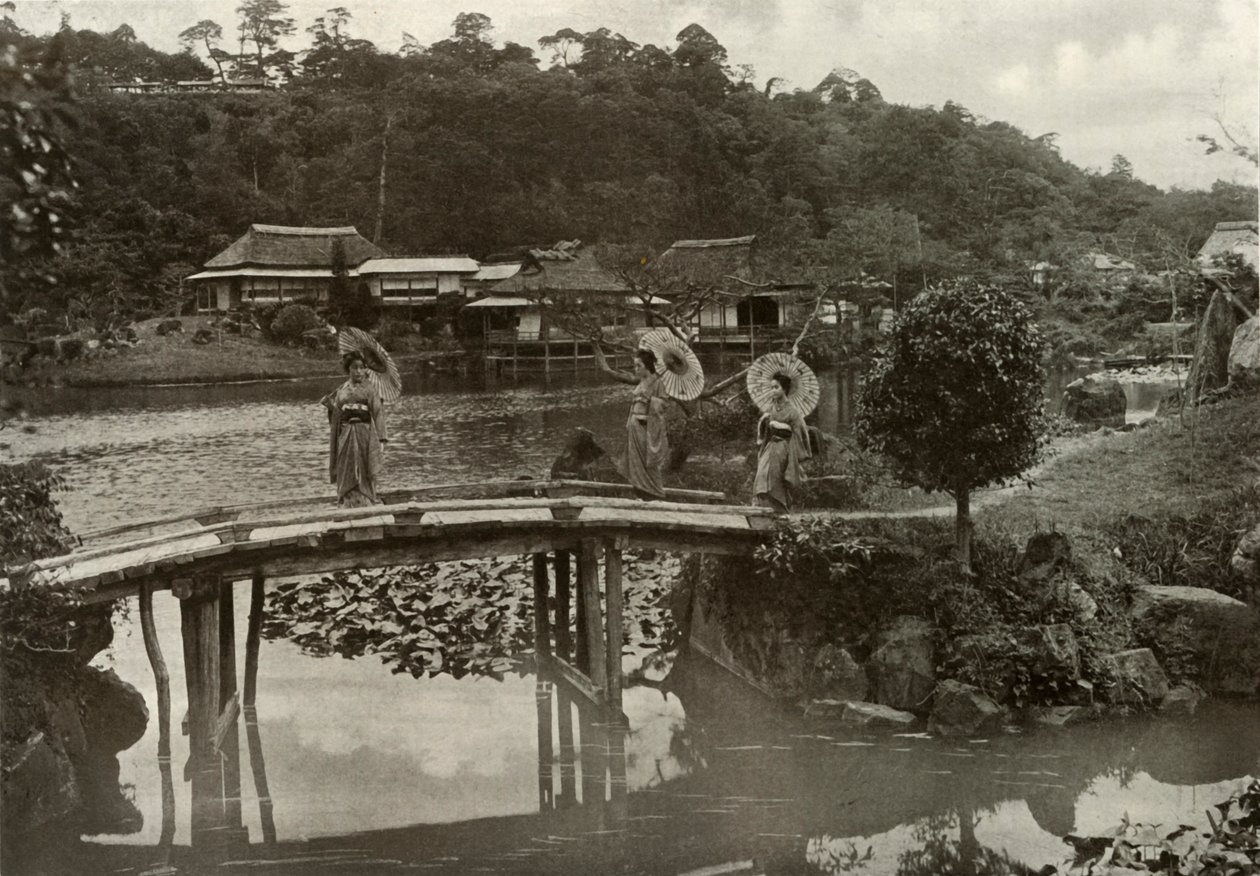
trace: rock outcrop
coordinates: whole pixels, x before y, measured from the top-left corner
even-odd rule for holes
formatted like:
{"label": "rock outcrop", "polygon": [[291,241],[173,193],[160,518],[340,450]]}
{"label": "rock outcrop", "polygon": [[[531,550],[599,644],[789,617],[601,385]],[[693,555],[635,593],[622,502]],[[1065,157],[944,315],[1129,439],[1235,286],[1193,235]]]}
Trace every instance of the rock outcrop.
{"label": "rock outcrop", "polygon": [[865,665],[874,701],[897,709],[913,711],[927,711],[932,693],[936,685],[933,629],[929,622],[921,618],[910,616],[899,616],[878,638],[879,644]]}
{"label": "rock outcrop", "polygon": [[1203,683],[1210,692],[1241,695],[1255,694],[1260,684],[1260,612],[1241,601],[1207,588],[1176,586],[1142,585],[1134,594],[1131,612],[1136,621],[1163,625],[1182,618],[1189,626],[1188,642],[1201,666]]}
{"label": "rock outcrop", "polygon": [[1206,394],[1224,386],[1229,382],[1229,359],[1232,340],[1238,325],[1233,303],[1218,289],[1213,294],[1199,326],[1193,359],[1187,381],[1188,400],[1193,403]]}
{"label": "rock outcrop", "polygon": [[1158,706],[1168,694],[1169,684],[1164,672],[1150,648],[1139,648],[1111,654],[1108,658],[1117,683],[1111,695],[1116,702],[1125,704]]}
{"label": "rock outcrop", "polygon": [[551,479],[588,479],[592,467],[605,456],[605,452],[589,430],[580,427],[574,429],[559,456],[554,461],[549,472]]}
{"label": "rock outcrop", "polygon": [[894,709],[880,704],[865,702],[846,702],[839,718],[843,724],[864,727],[905,727],[914,723],[916,719],[914,715],[908,712]]}
{"label": "rock outcrop", "polygon": [[977,688],[952,680],[946,680],[937,687],[928,725],[929,732],[944,736],[972,736],[1000,731],[1004,717],[1004,710],[989,697]]}
{"label": "rock outcrop", "polygon": [[867,695],[868,683],[866,672],[847,650],[827,643],[819,650],[814,659],[813,672],[809,687],[814,695],[820,698],[841,701],[864,701]]}
{"label": "rock outcrop", "polygon": [[1228,356],[1228,376],[1231,383],[1247,386],[1260,385],[1260,321],[1255,317],[1251,317],[1238,326],[1233,336]]}
{"label": "rock outcrop", "polygon": [[1069,419],[1089,426],[1119,428],[1124,425],[1127,402],[1125,392],[1119,381],[1107,374],[1095,373],[1075,380],[1065,388],[1063,400],[1063,413]]}

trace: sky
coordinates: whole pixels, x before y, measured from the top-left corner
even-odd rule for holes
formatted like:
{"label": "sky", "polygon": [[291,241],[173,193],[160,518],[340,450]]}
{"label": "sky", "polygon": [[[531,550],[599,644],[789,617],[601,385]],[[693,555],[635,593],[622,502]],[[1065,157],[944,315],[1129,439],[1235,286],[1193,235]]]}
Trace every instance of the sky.
{"label": "sky", "polygon": [[[950,99],[983,118],[1011,123],[1032,137],[1055,131],[1062,156],[1082,167],[1107,171],[1116,153],[1128,157],[1137,176],[1162,188],[1207,188],[1217,179],[1255,184],[1257,168],[1232,154],[1205,155],[1196,134],[1220,135],[1217,117],[1254,150],[1260,115],[1260,0],[525,0],[289,0],[290,12],[299,29],[289,48],[307,44],[306,27],[327,8],[342,4],[353,13],[351,35],[371,40],[383,51],[397,51],[405,31],[426,45],[450,35],[453,18],[462,11],[485,13],[494,22],[494,39],[530,45],[545,63],[549,59],[536,40],[566,26],[582,32],[605,26],[635,42],[672,48],[676,34],[692,22],[701,24],[727,48],[731,64],[752,64],[758,85],[775,76],[786,79],[788,88],[812,89],[832,68],[846,67],[871,80],[891,103],[939,107]],[[127,22],[142,40],[161,50],[178,51],[178,32],[204,18],[215,20],[230,33],[238,0],[17,0],[17,24],[37,34],[54,30],[65,11],[74,27],[108,31]]]}

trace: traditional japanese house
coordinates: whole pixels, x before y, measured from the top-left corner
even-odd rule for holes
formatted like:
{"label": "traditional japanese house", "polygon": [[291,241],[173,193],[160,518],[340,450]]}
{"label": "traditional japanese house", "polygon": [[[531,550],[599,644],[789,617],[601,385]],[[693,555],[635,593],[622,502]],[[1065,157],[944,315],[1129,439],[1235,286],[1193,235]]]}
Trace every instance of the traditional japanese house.
{"label": "traditional japanese house", "polygon": [[267,304],[288,301],[309,301],[317,304],[326,301],[332,277],[334,241],[341,241],[350,277],[357,278],[359,265],[385,254],[359,234],[353,226],[316,228],[252,224],[246,233],[204,265],[203,270],[187,278],[194,288],[199,313],[230,310],[244,303]]}
{"label": "traditional japanese house", "polygon": [[464,297],[465,279],[476,275],[480,269],[477,261],[466,256],[439,256],[406,258],[371,258],[358,267],[358,276],[377,300],[384,314],[415,320],[435,315],[440,300],[458,300]]}
{"label": "traditional japanese house", "polygon": [[746,349],[750,354],[767,344],[778,343],[801,325],[813,306],[813,284],[776,276],[758,263],[755,234],[736,238],[676,241],[652,263],[662,295],[670,297],[669,289],[706,288],[712,290],[694,321],[695,342],[701,345]]}

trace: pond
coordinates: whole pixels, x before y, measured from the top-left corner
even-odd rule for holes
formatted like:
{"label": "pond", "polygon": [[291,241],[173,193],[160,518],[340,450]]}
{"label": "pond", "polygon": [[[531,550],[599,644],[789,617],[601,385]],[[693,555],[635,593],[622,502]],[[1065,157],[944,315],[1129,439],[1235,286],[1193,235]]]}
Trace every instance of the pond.
{"label": "pond", "polygon": [[[552,679],[510,672],[502,678],[396,675],[374,658],[313,657],[286,639],[264,639],[259,647],[256,740],[241,733],[239,762],[240,800],[195,800],[183,772],[189,749],[178,723],[186,708],[178,603],[164,594],[157,601],[157,627],[172,675],[175,863],[185,872],[371,873],[400,871],[543,873],[1023,873],[1070,854],[1060,837],[1111,829],[1126,811],[1133,820],[1202,825],[1204,809],[1228,796],[1248,773],[1260,773],[1260,707],[1208,702],[1193,719],[1146,719],[958,742],[911,736],[849,734],[787,714],[708,665],[687,664],[661,685],[632,685],[625,694],[625,737],[579,708]],[[235,386],[43,391],[30,399],[32,431],[5,430],[10,459],[42,458],[65,476],[70,489],[59,496],[68,524],[79,530],[210,505],[332,493],[325,481],[325,419],[317,400],[337,382],[326,379]],[[616,448],[625,418],[625,388],[592,376],[559,383],[482,383],[441,375],[410,375],[405,397],[391,412],[390,475],[400,483],[443,483],[538,475],[546,471],[571,428],[584,426]],[[146,736],[120,756],[121,777],[144,818],[138,833],[92,835],[73,848],[44,849],[48,873],[142,872],[156,861],[163,824],[155,689],[134,610],[116,620],[116,643],[97,660],[140,691],[151,709]],[[845,432],[851,425],[855,376],[826,376],[819,416],[823,427]],[[231,843],[193,842],[190,812],[208,807],[241,817]],[[244,629],[248,600],[237,598],[237,628]]]}
{"label": "pond", "polygon": [[[335,378],[230,385],[86,389],[69,388],[28,390],[17,393],[31,411],[26,430],[11,427],[0,434],[8,460],[42,459],[67,479],[68,491],[59,499],[68,525],[77,532],[200,507],[334,494],[326,479],[327,418],[318,400],[340,382]],[[387,411],[392,439],[385,460],[387,484],[453,483],[545,475],[574,427],[585,426],[613,453],[623,445],[628,388],[591,373],[557,380],[512,382],[427,373],[406,375],[405,395]],[[858,376],[853,368],[820,375],[822,390],[815,421],[825,431],[843,434],[852,429]],[[1130,420],[1152,414],[1160,393],[1158,383],[1128,385]],[[1057,411],[1064,385],[1079,374],[1077,369],[1051,374],[1046,396]]]}
{"label": "pond", "polygon": [[[1204,810],[1239,788],[1239,778],[1260,768],[1259,712],[1254,705],[1208,702],[1194,718],[1115,721],[1071,729],[955,741],[908,734],[851,732],[785,713],[710,664],[683,664],[664,687],[642,684],[626,689],[624,735],[565,696],[566,688],[528,674],[459,679],[392,674],[373,658],[311,657],[285,640],[262,640],[257,665],[257,744],[240,739],[240,761],[222,768],[241,777],[239,800],[195,800],[181,773],[190,749],[177,724],[185,706],[177,601],[163,594],[156,601],[156,627],[171,668],[175,805],[173,862],[184,872],[332,872],[677,873],[1025,873],[1072,856],[1063,835],[1094,835],[1114,827],[1125,812],[1135,822],[1205,824]],[[68,872],[136,872],[158,860],[163,825],[155,713],[142,740],[120,756],[120,781],[131,786],[144,823],[136,834],[87,836],[78,847],[47,851]],[[114,646],[98,660],[155,702],[154,684],[134,612],[119,624]],[[224,823],[240,818],[232,841],[211,831],[192,832],[190,811],[210,807]],[[236,600],[238,628],[244,629],[248,599]]]}

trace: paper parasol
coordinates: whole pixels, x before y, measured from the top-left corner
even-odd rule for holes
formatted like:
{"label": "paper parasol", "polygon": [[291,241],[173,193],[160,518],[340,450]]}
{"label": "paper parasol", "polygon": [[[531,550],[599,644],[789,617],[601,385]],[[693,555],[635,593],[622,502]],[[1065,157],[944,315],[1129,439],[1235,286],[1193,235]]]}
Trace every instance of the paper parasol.
{"label": "paper parasol", "polygon": [[748,370],[746,381],[749,394],[758,408],[765,413],[772,400],[776,374],[790,378],[791,386],[786,395],[787,403],[794,408],[804,417],[814,410],[819,400],[820,392],[818,381],[811,369],[797,357],[785,352],[774,352],[762,356],[752,363]]}
{"label": "paper parasol", "polygon": [[342,355],[353,352],[361,355],[369,370],[369,380],[375,388],[384,402],[393,402],[401,396],[402,382],[398,367],[384,348],[368,333],[358,328],[348,327],[339,332],[338,342],[339,350]]}
{"label": "paper parasol", "polygon": [[656,356],[656,370],[667,393],[672,397],[685,401],[697,398],[704,389],[704,375],[698,359],[690,348],[667,328],[658,328],[648,332],[640,338],[639,348],[649,350]]}

